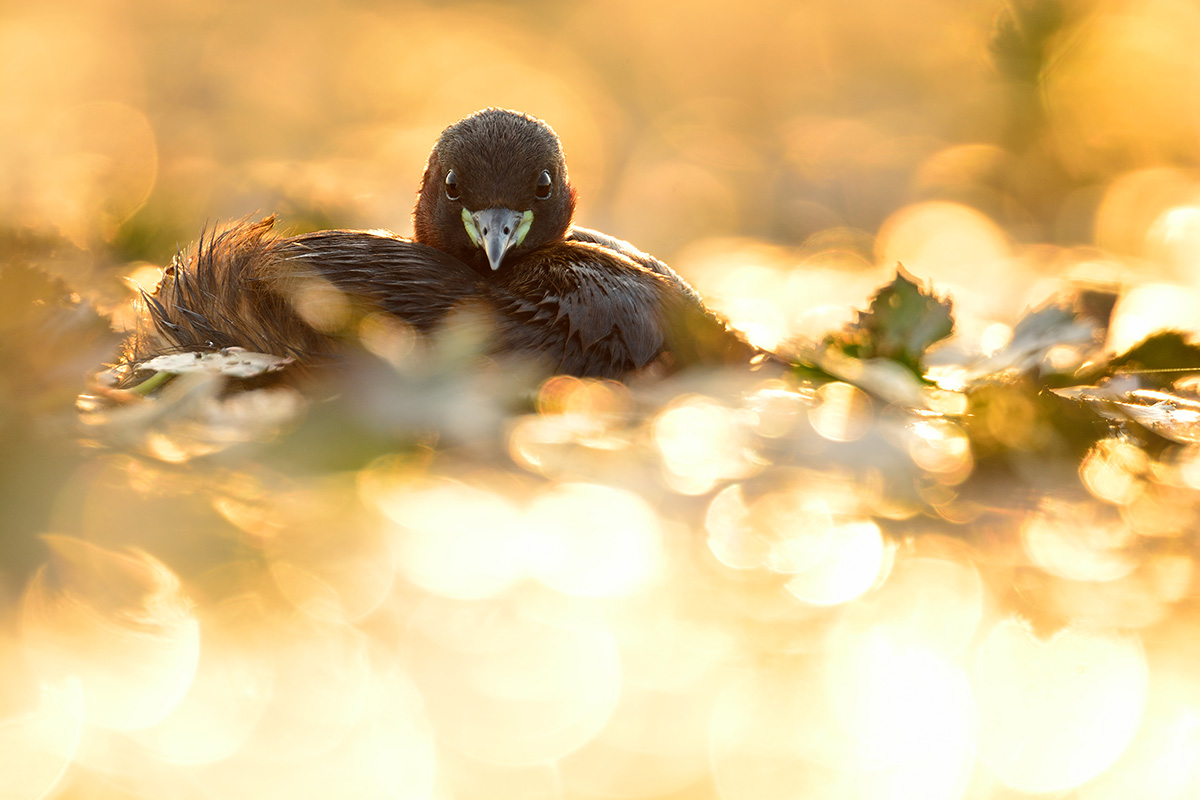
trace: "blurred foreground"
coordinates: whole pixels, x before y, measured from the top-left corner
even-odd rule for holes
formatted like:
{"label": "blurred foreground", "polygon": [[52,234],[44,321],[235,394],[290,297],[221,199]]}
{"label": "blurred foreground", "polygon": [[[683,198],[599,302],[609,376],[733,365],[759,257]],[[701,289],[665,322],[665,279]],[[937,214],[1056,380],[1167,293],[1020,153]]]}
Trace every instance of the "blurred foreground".
{"label": "blurred foreground", "polygon": [[[765,0],[732,19],[723,6],[619,4],[424,7],[118,3],[8,10],[0,18],[0,368],[0,798],[817,798],[1184,798],[1200,795],[1200,618],[1195,605],[1200,476],[1200,353],[1189,343],[1200,325],[1199,12],[1191,2],[795,4]],[[465,321],[429,344],[379,317],[361,321],[353,363],[322,384],[225,395],[220,374],[180,374],[153,399],[77,415],[84,375],[113,356],[131,296],[205,220],[278,210],[298,227],[383,226],[403,232],[428,146],[446,123],[487,104],[517,107],[548,119],[562,136],[581,199],[580,218],[667,259],[757,344],[785,349],[802,369],[691,374],[633,386],[540,376],[473,357],[487,331]],[[894,279],[897,260],[934,294],[899,283],[862,317],[875,291]],[[620,35],[578,36],[600,12],[621,20]]]}
{"label": "blurred foreground", "polygon": [[[77,797],[764,797],[991,797],[1078,789],[1083,797],[1188,796],[1200,787],[1200,688],[1192,666],[1200,621],[1192,611],[1195,521],[1200,497],[1200,421],[1186,387],[1132,388],[1140,372],[1126,358],[1099,362],[1096,323],[1068,306],[1048,306],[1025,316],[1008,346],[987,357],[929,367],[930,345],[950,331],[951,305],[901,278],[880,292],[854,326],[794,354],[804,366],[786,374],[736,369],[631,385],[534,375],[473,357],[487,336],[474,319],[451,326],[430,344],[373,316],[363,320],[359,354],[326,381],[226,394],[223,374],[185,370],[154,395],[82,415],[83,450],[72,443],[60,393],[73,382],[44,363],[7,365],[35,381],[6,389],[11,463],[23,469],[3,483],[13,515],[5,542],[4,752],[7,797],[41,797],[61,782]],[[17,354],[52,344],[45,331],[66,335],[81,354],[108,341],[103,321],[34,273],[3,293],[28,311],[5,336]],[[1133,358],[1178,357],[1177,338],[1160,336]],[[1088,372],[1096,384],[1049,389]]]}

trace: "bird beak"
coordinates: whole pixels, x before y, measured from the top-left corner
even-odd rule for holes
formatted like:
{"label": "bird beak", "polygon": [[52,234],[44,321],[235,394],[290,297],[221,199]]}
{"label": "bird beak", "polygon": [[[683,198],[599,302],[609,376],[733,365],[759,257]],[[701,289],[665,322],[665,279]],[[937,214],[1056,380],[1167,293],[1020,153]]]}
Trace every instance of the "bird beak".
{"label": "bird beak", "polygon": [[498,270],[504,257],[509,251],[522,243],[528,233],[533,220],[533,211],[519,212],[504,208],[494,208],[471,212],[464,208],[462,214],[464,225],[470,238],[475,245],[485,250],[492,271]]}

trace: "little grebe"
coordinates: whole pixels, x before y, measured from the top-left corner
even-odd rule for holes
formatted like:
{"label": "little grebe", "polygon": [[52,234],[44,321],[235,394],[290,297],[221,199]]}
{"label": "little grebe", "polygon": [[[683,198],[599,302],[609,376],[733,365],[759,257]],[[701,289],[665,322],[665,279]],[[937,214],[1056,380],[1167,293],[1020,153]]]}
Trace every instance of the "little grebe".
{"label": "little grebe", "polygon": [[705,306],[693,289],[666,265],[618,239],[572,225],[575,197],[558,137],[545,122],[511,110],[485,109],[457,122],[442,132],[429,157],[414,214],[415,241],[371,231],[328,230],[285,238],[272,234],[273,219],[244,223],[202,238],[188,257],[177,256],[153,294],[145,294],[145,323],[126,348],[133,363],[161,353],[236,347],[309,361],[337,351],[339,338],[315,324],[296,301],[300,288],[316,283],[333,287],[426,333],[435,328],[455,306],[472,302],[490,311],[494,328],[490,342],[494,354],[514,353],[534,357],[557,373],[621,379],[652,365],[678,367],[696,363],[749,362],[754,350]]}

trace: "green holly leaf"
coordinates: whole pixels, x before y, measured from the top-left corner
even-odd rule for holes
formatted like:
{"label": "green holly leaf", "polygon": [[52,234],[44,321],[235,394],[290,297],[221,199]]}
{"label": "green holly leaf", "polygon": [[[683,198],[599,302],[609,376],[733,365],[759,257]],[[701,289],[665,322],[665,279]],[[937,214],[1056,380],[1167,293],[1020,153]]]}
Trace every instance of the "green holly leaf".
{"label": "green holly leaf", "polygon": [[894,280],[876,292],[867,311],[859,312],[857,321],[848,327],[839,335],[827,339],[826,344],[840,348],[847,355],[861,359],[885,358],[900,363],[919,377],[923,376],[922,359],[928,347],[952,334],[954,326],[951,301],[925,289],[900,265]]}

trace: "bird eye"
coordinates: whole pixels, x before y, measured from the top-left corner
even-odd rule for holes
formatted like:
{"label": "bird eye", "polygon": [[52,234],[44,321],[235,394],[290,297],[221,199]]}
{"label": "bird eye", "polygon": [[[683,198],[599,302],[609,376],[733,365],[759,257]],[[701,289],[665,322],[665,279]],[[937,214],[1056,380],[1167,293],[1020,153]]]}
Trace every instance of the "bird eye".
{"label": "bird eye", "polygon": [[552,194],[552,181],[549,171],[543,170],[540,174],[537,181],[535,192],[536,198],[544,200],[550,198]]}
{"label": "bird eye", "polygon": [[445,180],[445,189],[447,198],[453,201],[458,200],[461,194],[457,184],[457,177],[455,171],[451,170],[447,173]]}

